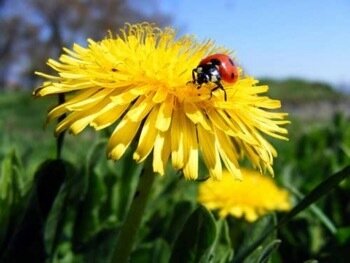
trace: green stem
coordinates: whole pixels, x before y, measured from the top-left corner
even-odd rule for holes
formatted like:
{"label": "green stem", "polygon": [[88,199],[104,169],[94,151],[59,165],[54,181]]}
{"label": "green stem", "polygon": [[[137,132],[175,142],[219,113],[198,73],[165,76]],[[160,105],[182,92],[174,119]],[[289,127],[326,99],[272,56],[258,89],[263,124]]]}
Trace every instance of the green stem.
{"label": "green stem", "polygon": [[150,158],[145,161],[145,165],[141,173],[140,177],[133,201],[132,202],[130,208],[123,225],[118,235],[116,246],[111,262],[125,263],[128,262],[133,246],[134,242],[136,238],[138,229],[139,229],[146,205],[148,199],[150,194],[153,183],[155,178],[155,174],[152,168],[152,162]]}
{"label": "green stem", "polygon": [[[62,132],[57,136],[56,143],[56,159],[61,159],[61,154],[64,141],[65,133],[66,132]],[[65,103],[65,95],[63,94],[59,94],[58,97],[58,105]],[[57,123],[59,123],[66,117],[66,113],[58,118]]]}

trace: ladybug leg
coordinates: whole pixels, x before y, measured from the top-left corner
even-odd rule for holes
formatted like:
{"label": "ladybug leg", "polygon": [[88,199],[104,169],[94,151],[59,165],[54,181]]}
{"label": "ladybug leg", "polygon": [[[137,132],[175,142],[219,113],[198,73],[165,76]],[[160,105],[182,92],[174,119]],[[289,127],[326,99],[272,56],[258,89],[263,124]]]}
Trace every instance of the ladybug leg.
{"label": "ladybug leg", "polygon": [[197,73],[198,75],[197,68],[196,68],[192,70],[192,81],[187,82],[190,83],[196,84],[197,82],[198,86],[197,87],[197,89],[200,89],[201,88],[201,84],[198,84],[198,82],[196,75]]}
{"label": "ladybug leg", "polygon": [[191,84],[195,84],[197,81],[196,75],[197,71],[196,68],[192,70],[192,81],[189,81],[185,84],[193,83]]}
{"label": "ladybug leg", "polygon": [[224,88],[220,82],[215,83],[218,85],[211,90],[211,95],[212,97],[212,93],[217,90],[220,89],[224,92],[224,100],[227,101],[227,96],[226,92]]}
{"label": "ladybug leg", "polygon": [[195,83],[196,83],[196,78],[195,73],[197,73],[197,69],[196,68],[192,70],[192,82]]}

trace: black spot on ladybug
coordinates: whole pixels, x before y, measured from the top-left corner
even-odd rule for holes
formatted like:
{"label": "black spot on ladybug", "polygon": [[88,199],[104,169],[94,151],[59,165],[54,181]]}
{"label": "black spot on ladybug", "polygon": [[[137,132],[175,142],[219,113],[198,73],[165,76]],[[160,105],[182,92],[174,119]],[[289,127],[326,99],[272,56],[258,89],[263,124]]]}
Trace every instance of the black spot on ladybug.
{"label": "black spot on ladybug", "polygon": [[214,65],[220,66],[221,65],[221,61],[217,59],[211,59],[211,63]]}
{"label": "black spot on ladybug", "polygon": [[110,69],[113,71],[111,72],[117,72],[119,70],[115,68]]}
{"label": "black spot on ladybug", "polygon": [[231,79],[234,79],[235,77],[234,73],[231,73]]}
{"label": "black spot on ladybug", "polygon": [[234,63],[230,57],[229,60],[230,64],[234,66]]}

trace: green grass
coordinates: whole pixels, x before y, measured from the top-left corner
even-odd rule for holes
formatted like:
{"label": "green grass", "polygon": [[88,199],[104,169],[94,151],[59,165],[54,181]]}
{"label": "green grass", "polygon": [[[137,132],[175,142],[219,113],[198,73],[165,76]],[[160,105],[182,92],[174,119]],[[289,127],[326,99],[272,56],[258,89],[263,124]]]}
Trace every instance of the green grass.
{"label": "green grass", "polygon": [[[4,92],[0,97],[0,156],[3,156],[10,151],[14,150],[20,153],[25,165],[29,166],[28,170],[33,171],[41,161],[47,158],[56,158],[56,153],[55,147],[56,143],[56,138],[54,135],[54,123],[45,126],[47,111],[57,104],[57,97],[53,96],[52,97],[38,98],[33,97],[30,92],[22,91]],[[64,151],[65,157],[73,161],[81,161],[86,154],[85,147],[89,146],[96,135],[89,130],[82,132],[82,134],[77,141],[74,135],[66,134],[65,139],[65,146]]]}

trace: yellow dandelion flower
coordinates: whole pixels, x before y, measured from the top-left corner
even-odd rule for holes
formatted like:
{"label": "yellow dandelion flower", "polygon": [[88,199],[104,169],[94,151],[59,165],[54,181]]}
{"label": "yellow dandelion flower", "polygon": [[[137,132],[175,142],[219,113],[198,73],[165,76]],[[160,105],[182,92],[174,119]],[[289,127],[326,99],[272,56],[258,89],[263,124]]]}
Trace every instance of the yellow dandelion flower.
{"label": "yellow dandelion flower", "polygon": [[227,170],[223,174],[222,180],[216,180],[211,178],[199,185],[198,201],[211,210],[218,210],[220,217],[225,217],[231,215],[238,218],[244,217],[247,221],[252,222],[259,218],[261,216],[273,211],[286,211],[291,209],[291,202],[289,194],[286,190],[279,188],[271,177],[265,176],[254,170],[241,169],[243,177],[243,180],[238,180],[231,175]]}
{"label": "yellow dandelion flower", "polygon": [[286,114],[270,110],[280,109],[280,102],[261,95],[269,89],[266,85],[259,86],[257,81],[250,77],[241,75],[235,84],[223,83],[227,98],[220,89],[213,91],[213,83],[205,84],[200,87],[192,82],[192,71],[205,56],[215,53],[231,54],[227,49],[216,47],[212,41],[198,42],[191,35],[177,38],[174,30],[170,28],[160,29],[147,23],[131,25],[127,24],[119,35],[110,37],[98,42],[88,39],[88,47],[75,44],[72,50],[64,48],[65,54],[61,55],[58,61],[49,58],[48,65],[59,74],[53,75],[36,72],[48,80],[33,93],[37,96],[43,96],[62,93],[69,94],[65,103],[57,106],[48,113],[48,122],[65,114],[65,118],[57,124],[56,134],[68,130],[74,134],[78,134],[88,126],[100,130],[112,125],[117,125],[109,140],[107,152],[110,159],[119,160],[134,139],[137,143],[133,158],[138,162],[144,161],[148,155],[152,154],[153,168],[156,173],[163,174],[168,160],[171,160],[173,167],[183,171],[186,178],[195,179],[198,175],[198,158],[202,156],[211,176],[219,178],[222,172],[222,162],[235,176],[240,177],[239,159],[246,157],[259,169],[267,169],[272,172],[273,159],[277,154],[274,148],[262,135],[266,134],[281,139],[286,139],[287,130],[280,126],[287,123]]}

